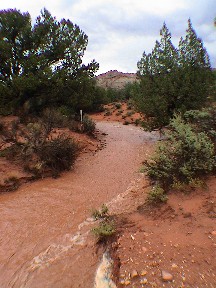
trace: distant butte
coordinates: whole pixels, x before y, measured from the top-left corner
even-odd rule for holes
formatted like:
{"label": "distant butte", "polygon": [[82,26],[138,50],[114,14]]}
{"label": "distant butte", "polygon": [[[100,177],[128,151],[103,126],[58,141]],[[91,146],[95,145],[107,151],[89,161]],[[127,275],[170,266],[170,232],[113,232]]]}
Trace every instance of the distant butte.
{"label": "distant butte", "polygon": [[98,86],[105,88],[109,88],[122,89],[128,83],[132,83],[138,80],[136,73],[126,73],[120,72],[116,70],[111,70],[107,72],[99,75],[96,78],[96,79]]}

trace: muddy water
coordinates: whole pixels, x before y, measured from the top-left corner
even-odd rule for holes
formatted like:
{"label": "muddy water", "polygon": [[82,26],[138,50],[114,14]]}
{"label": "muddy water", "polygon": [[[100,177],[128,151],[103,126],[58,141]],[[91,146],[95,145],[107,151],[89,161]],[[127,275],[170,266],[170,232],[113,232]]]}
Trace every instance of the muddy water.
{"label": "muddy water", "polygon": [[109,202],[114,197],[126,190],[131,181],[135,178],[142,161],[146,143],[154,141],[153,135],[144,132],[139,128],[131,126],[126,126],[116,123],[99,122],[96,127],[102,132],[107,133],[106,140],[106,147],[94,155],[83,155],[77,162],[74,170],[67,173],[57,179],[46,179],[25,185],[15,192],[0,195],[0,227],[1,231],[0,254],[0,287],[28,287],[32,288],[49,287],[56,288],[74,287],[93,287],[94,276],[98,263],[98,258],[93,247],[94,239],[89,233],[92,223],[91,219],[86,219],[90,216],[92,208],[98,208],[103,203]]}

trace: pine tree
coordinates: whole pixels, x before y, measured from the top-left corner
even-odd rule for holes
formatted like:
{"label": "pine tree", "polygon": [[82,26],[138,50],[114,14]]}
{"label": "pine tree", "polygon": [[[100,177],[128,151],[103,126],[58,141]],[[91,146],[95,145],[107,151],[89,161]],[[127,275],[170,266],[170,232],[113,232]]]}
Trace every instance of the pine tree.
{"label": "pine tree", "polygon": [[147,54],[144,52],[142,57],[138,64],[138,74],[140,78],[140,90],[138,94],[134,96],[138,108],[148,117],[147,126],[150,130],[157,128],[161,129],[164,125],[168,124],[170,118],[172,118],[175,112],[184,112],[191,109],[198,109],[202,107],[207,100],[212,84],[212,76],[209,58],[206,50],[203,45],[202,40],[198,38],[189,18],[185,39],[181,38],[178,51],[173,45],[171,39],[171,35],[165,23],[160,32],[161,37],[160,41],[156,41],[155,46],[151,53]]}
{"label": "pine tree", "polygon": [[177,52],[171,40],[171,34],[168,29],[165,22],[160,32],[161,37],[160,41],[156,41],[155,46],[151,53],[147,54],[144,52],[142,57],[138,64],[138,74],[140,77],[140,93],[135,96],[135,100],[139,109],[147,116],[148,120],[146,127],[151,130],[157,128],[161,128],[168,123],[170,115],[173,109],[171,108],[174,96],[173,93],[174,89],[173,84],[174,86],[174,75],[177,68]]}
{"label": "pine tree", "polygon": [[178,108],[183,111],[193,109],[198,109],[202,107],[205,103],[209,95],[212,81],[212,75],[210,62],[208,54],[205,48],[204,48],[202,40],[198,37],[195,31],[192,26],[191,20],[189,18],[188,23],[188,28],[186,31],[186,35],[184,39],[182,38],[180,39],[178,52],[179,58],[179,74],[178,78],[180,79],[178,93],[179,97],[179,101]]}

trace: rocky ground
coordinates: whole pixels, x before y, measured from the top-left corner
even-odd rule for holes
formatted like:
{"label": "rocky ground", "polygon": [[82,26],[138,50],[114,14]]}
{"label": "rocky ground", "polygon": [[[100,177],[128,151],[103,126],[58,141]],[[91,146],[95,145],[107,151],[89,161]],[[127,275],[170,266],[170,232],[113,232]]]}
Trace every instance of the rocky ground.
{"label": "rocky ground", "polygon": [[123,225],[117,243],[117,254],[120,260],[120,266],[119,281],[117,287],[190,287],[216,287],[216,228],[215,224],[216,214],[216,201],[215,192],[216,178],[213,177],[208,180],[208,188],[202,189],[197,189],[189,193],[185,191],[170,193],[168,203],[158,207],[150,207],[143,205],[138,206],[137,210],[124,214],[125,220],[125,225]]}

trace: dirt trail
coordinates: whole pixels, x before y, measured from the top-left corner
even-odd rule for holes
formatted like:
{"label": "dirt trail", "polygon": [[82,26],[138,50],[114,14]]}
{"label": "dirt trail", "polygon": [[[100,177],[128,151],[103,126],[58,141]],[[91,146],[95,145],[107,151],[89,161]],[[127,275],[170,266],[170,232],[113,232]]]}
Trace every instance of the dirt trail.
{"label": "dirt trail", "polygon": [[84,154],[76,163],[74,171],[69,172],[57,179],[46,179],[33,183],[27,184],[15,192],[0,194],[0,227],[1,231],[0,254],[0,287],[29,287],[34,288],[57,287],[61,288],[70,287],[93,287],[94,272],[98,264],[98,258],[93,247],[94,243],[94,238],[88,235],[89,227],[92,223],[90,219],[86,220],[91,214],[91,209],[100,207],[102,203],[108,202],[127,189],[133,179],[137,177],[139,168],[143,159],[147,146],[155,141],[156,136],[145,132],[139,128],[132,126],[124,126],[118,123],[97,122],[97,129],[107,134],[105,148],[93,155]]}

